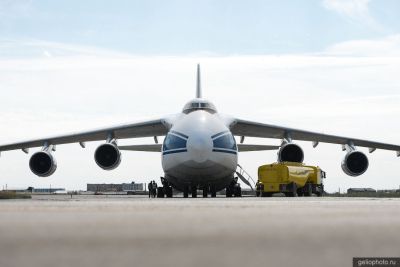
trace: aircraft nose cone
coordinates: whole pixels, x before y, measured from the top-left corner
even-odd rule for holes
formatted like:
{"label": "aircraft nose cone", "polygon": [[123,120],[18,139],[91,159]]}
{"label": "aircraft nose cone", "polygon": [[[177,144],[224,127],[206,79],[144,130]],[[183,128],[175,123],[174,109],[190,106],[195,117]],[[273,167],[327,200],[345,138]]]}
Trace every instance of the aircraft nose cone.
{"label": "aircraft nose cone", "polygon": [[203,136],[199,134],[199,136],[190,136],[188,140],[187,146],[188,150],[190,156],[193,161],[201,163],[206,161],[212,152],[212,142],[211,138],[207,137],[207,135],[203,135]]}

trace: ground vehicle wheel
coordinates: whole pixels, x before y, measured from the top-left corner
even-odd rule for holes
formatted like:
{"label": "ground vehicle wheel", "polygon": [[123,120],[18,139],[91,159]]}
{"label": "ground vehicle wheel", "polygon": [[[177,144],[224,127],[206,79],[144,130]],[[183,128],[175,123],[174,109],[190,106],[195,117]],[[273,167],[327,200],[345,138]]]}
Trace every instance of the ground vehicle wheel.
{"label": "ground vehicle wheel", "polygon": [[287,197],[296,197],[297,195],[297,191],[298,189],[296,183],[291,182],[293,183],[288,184],[287,190],[289,191],[285,193],[286,198]]}
{"label": "ground vehicle wheel", "polygon": [[319,185],[316,187],[316,191],[315,194],[319,197],[321,197],[322,196],[324,192],[323,185]]}
{"label": "ground vehicle wheel", "polygon": [[157,198],[164,198],[165,194],[164,189],[164,187],[158,187],[157,190]]}
{"label": "ground vehicle wheel", "polygon": [[312,194],[312,185],[311,183],[307,183],[307,185],[306,183],[303,189],[304,195],[305,196],[311,196]]}
{"label": "ground vehicle wheel", "polygon": [[297,189],[297,195],[299,196],[303,196],[304,194],[303,190],[301,189]]}

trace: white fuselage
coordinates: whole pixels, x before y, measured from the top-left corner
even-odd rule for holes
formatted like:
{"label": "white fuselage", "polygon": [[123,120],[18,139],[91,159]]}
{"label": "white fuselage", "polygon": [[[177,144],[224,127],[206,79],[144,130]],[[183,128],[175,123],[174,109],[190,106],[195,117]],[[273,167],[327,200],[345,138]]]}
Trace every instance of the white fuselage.
{"label": "white fuselage", "polygon": [[186,186],[196,186],[200,188],[204,186],[214,186],[218,191],[224,188],[233,180],[233,175],[237,167],[237,148],[235,140],[232,134],[224,121],[217,113],[213,113],[203,110],[197,110],[186,114],[182,113],[174,122],[164,141],[162,152],[162,166],[165,173],[165,178],[177,189],[182,190]]}

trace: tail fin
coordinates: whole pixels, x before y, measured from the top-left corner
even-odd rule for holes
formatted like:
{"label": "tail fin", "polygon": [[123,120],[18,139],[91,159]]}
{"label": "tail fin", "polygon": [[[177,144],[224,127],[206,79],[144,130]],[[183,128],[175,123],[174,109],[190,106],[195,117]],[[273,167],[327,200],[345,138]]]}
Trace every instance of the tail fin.
{"label": "tail fin", "polygon": [[197,64],[197,75],[196,92],[196,98],[202,98],[201,82],[200,71],[200,64]]}

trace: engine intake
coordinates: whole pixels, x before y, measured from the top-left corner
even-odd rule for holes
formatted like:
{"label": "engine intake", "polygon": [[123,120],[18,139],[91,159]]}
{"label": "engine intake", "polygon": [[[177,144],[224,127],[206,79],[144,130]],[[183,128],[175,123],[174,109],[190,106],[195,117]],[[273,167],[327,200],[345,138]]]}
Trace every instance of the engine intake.
{"label": "engine intake", "polygon": [[121,161],[121,154],[117,146],[113,143],[107,143],[99,146],[96,150],[94,156],[96,164],[100,167],[105,170],[112,170],[119,166],[119,165]]}
{"label": "engine intake", "polygon": [[29,166],[32,172],[36,175],[40,177],[47,177],[51,175],[55,172],[57,168],[57,164],[55,159],[53,155],[50,152],[46,151],[41,151],[34,153],[31,157],[29,162]]}
{"label": "engine intake", "polygon": [[368,169],[369,163],[367,156],[363,153],[359,151],[352,151],[348,153],[347,153],[341,164],[342,169],[347,175],[352,176],[358,176],[362,174]]}
{"label": "engine intake", "polygon": [[302,163],[304,159],[304,153],[300,146],[296,144],[292,143],[289,143],[282,145],[278,152],[278,161],[281,162],[295,162]]}

